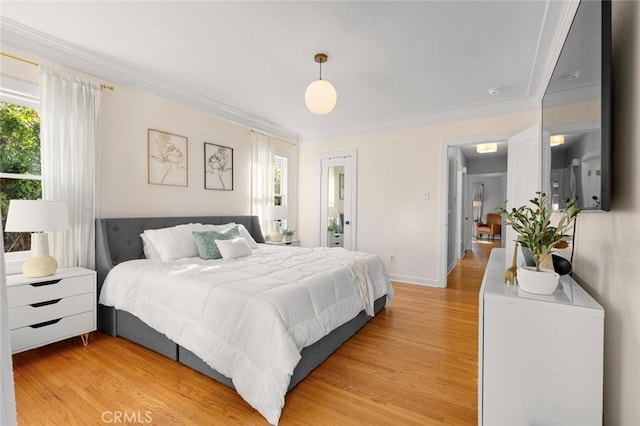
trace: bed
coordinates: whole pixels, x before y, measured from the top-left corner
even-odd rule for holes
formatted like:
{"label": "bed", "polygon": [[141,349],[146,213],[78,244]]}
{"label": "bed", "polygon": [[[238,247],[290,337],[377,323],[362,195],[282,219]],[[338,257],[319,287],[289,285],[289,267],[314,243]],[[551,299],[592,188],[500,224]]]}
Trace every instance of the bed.
{"label": "bed", "polygon": [[[381,260],[374,256],[337,249],[306,249],[265,245],[258,219],[254,216],[212,216],[208,217],[136,218],[96,219],[96,267],[98,275],[98,295],[102,294],[102,287],[107,277],[109,284],[104,293],[108,295],[121,295],[119,299],[102,296],[108,303],[98,305],[98,329],[113,336],[123,337],[188,366],[234,389],[272,424],[277,424],[284,401],[284,394],[295,386],[354,334],[374,315],[384,308],[386,301],[393,296],[393,290]],[[234,321],[235,310],[223,319],[228,322],[246,322],[265,313],[263,319],[248,327],[252,332],[225,331],[209,336],[215,345],[202,337],[210,331],[205,327],[186,328],[203,332],[183,332],[191,318],[165,320],[166,314],[149,314],[145,308],[136,310],[135,303],[128,303],[132,290],[112,290],[126,281],[130,270],[148,282],[132,287],[152,289],[143,306],[180,298],[187,292],[195,295],[184,310],[187,316],[210,293],[196,293],[204,288],[211,293],[211,288],[203,284],[210,269],[218,269],[215,279],[217,295],[233,292],[232,299],[245,287],[256,287],[255,283],[265,278],[251,275],[264,268],[274,288],[257,296],[248,296],[248,302],[240,302],[244,309]],[[196,258],[156,263],[145,259],[140,234],[147,230],[154,230],[192,223],[215,225],[234,223],[244,226],[258,246],[249,257],[228,261],[204,261]],[[284,352],[281,357],[273,356],[276,367],[257,372],[238,373],[242,361],[218,363],[209,352],[222,351],[230,339],[243,339],[228,345],[265,346],[264,352]],[[308,296],[300,297],[300,292],[305,291],[314,296],[315,289],[330,285],[329,293],[348,292],[344,301],[337,296],[334,301],[318,302],[331,297],[318,297],[307,302],[316,316],[306,318],[307,312],[300,312],[301,306]],[[195,282],[195,289],[164,284],[166,274],[176,275],[176,271]],[[276,334],[266,340],[253,342],[254,337],[244,335],[270,333],[272,328],[281,328],[293,337]],[[215,309],[207,305],[201,310],[210,316],[224,308],[216,295],[211,301]],[[268,395],[253,395],[260,386],[251,382],[253,378],[264,376]],[[376,270],[371,272],[375,286],[370,283],[365,287],[360,269],[363,265]],[[298,296],[283,296],[274,301],[274,294],[285,295],[284,288],[297,290]],[[280,325],[281,318],[297,317],[292,324]],[[311,324],[310,331],[300,329],[295,321]],[[309,289],[293,280],[292,275],[301,274],[300,282],[309,285]],[[280,396],[271,396],[271,387],[276,387]],[[329,328],[325,321],[338,322]],[[241,276],[247,276],[247,281],[237,281]],[[175,292],[165,294],[155,288]],[[291,342],[297,345],[294,356]],[[183,334],[196,334],[188,339]],[[316,307],[325,302],[327,307]],[[114,300],[127,302],[118,304]]]}

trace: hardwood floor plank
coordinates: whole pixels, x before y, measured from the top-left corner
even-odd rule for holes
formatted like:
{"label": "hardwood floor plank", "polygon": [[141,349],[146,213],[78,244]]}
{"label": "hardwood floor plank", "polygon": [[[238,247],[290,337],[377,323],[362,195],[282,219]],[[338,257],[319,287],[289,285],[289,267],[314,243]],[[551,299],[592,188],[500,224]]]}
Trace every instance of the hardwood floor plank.
{"label": "hardwood floor plank", "polygon": [[[475,244],[449,275],[446,289],[395,283],[396,297],[384,310],[287,395],[280,425],[320,425],[355,424],[378,425],[469,425],[477,422],[477,357],[478,293],[486,262],[493,244]],[[13,356],[18,418],[20,425],[60,424],[73,425],[116,423],[114,418],[120,413],[119,424],[151,423],[161,425],[218,424],[267,425],[266,421],[231,389],[201,374],[131,342],[93,332],[88,346],[83,346],[78,337]]]}

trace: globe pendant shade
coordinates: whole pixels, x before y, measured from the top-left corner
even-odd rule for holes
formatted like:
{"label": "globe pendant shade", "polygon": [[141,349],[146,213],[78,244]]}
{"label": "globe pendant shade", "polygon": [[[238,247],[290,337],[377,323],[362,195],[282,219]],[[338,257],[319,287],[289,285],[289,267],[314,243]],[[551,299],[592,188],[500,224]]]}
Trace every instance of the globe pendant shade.
{"label": "globe pendant shade", "polygon": [[325,80],[316,80],[308,86],[305,92],[305,102],[309,110],[313,113],[319,115],[325,115],[331,112],[335,107],[337,100],[337,93],[333,85],[329,82]]}

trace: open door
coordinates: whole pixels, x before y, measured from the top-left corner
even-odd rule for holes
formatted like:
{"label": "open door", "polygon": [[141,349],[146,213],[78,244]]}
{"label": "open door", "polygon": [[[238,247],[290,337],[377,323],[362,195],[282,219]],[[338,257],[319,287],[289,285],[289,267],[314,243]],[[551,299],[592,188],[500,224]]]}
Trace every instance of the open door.
{"label": "open door", "polygon": [[[542,148],[541,127],[539,123],[508,139],[507,182],[507,208],[518,207],[529,202],[542,187]],[[516,234],[510,226],[506,226],[504,247],[506,247],[506,267],[511,266]],[[519,255],[518,265],[522,260],[522,254]]]}

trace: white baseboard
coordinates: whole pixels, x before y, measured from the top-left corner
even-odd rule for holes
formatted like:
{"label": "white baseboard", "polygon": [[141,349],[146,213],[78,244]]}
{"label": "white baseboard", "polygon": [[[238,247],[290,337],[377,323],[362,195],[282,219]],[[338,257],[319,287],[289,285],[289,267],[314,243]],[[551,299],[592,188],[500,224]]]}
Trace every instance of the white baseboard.
{"label": "white baseboard", "polygon": [[396,275],[389,275],[391,281],[395,281],[401,283],[424,286],[435,287],[440,287],[437,280],[429,280],[421,278],[408,276]]}

